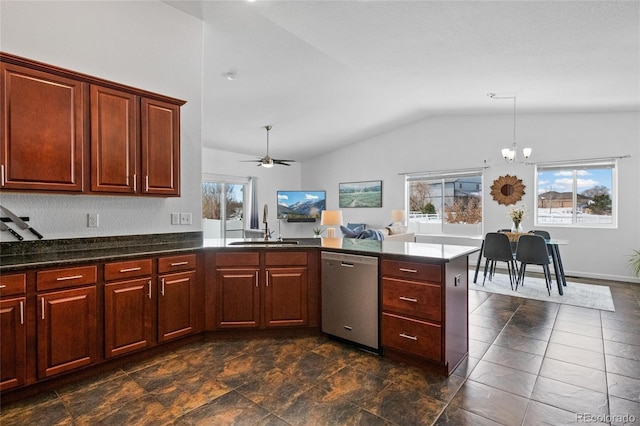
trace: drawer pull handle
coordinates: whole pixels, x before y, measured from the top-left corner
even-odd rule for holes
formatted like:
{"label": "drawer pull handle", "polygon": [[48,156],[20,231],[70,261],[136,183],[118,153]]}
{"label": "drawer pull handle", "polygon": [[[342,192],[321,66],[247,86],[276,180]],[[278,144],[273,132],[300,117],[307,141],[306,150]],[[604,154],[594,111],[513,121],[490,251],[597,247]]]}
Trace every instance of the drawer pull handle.
{"label": "drawer pull handle", "polygon": [[400,300],[410,302],[416,303],[419,301],[415,298],[411,298],[403,296],[400,296],[399,298]]}
{"label": "drawer pull handle", "polygon": [[404,333],[400,333],[399,336],[403,338],[408,339],[415,341],[419,340],[418,339],[417,336],[414,336],[408,335]]}
{"label": "drawer pull handle", "polygon": [[398,269],[403,272],[413,273],[417,273],[418,271],[416,269],[400,268]]}
{"label": "drawer pull handle", "polygon": [[74,275],[76,276],[72,276],[60,277],[56,278],[56,281],[63,281],[70,280],[79,279],[83,278],[83,275]]}
{"label": "drawer pull handle", "polygon": [[348,326],[347,327],[346,325],[342,327],[345,329],[351,331],[352,329],[352,327]]}
{"label": "drawer pull handle", "polygon": [[142,269],[141,267],[134,267],[132,268],[128,268],[122,269],[118,272],[123,273],[138,271]]}
{"label": "drawer pull handle", "polygon": [[188,261],[183,261],[179,262],[174,262],[170,264],[171,267],[178,266],[187,265],[188,263]]}
{"label": "drawer pull handle", "polygon": [[0,289],[6,288],[6,285],[0,285]]}
{"label": "drawer pull handle", "polygon": [[19,302],[20,310],[20,324],[23,325],[24,323],[24,305],[23,301],[21,301]]}

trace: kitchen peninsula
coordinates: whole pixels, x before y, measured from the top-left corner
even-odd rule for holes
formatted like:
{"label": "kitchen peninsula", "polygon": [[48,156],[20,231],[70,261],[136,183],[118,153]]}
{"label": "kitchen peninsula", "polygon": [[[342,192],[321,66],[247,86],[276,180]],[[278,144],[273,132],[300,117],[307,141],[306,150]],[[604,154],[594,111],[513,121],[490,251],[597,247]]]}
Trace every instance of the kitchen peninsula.
{"label": "kitchen peninsula", "polygon": [[322,251],[371,256],[379,259],[379,307],[381,354],[449,374],[468,354],[468,255],[479,249],[474,247],[447,245],[347,239],[306,239],[264,242],[260,240],[203,240],[200,232],[191,233],[2,243],[0,261],[0,289],[3,331],[2,340],[3,352],[1,389],[6,400],[19,399],[31,392],[47,388],[57,381],[71,381],[76,373],[84,375],[168,349],[200,338],[230,338],[249,335],[264,336],[320,334],[320,294],[321,288],[320,255]]}

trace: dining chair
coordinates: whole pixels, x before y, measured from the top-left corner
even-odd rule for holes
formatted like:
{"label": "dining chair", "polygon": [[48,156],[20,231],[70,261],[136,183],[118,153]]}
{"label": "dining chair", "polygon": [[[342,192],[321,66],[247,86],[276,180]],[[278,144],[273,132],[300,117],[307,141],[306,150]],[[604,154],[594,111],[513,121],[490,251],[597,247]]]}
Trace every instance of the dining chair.
{"label": "dining chair", "polygon": [[519,285],[524,285],[524,279],[527,265],[532,264],[542,266],[544,273],[548,293],[550,296],[551,282],[551,275],[549,266],[551,262],[546,242],[543,236],[532,234],[526,234],[520,236],[517,243],[516,254],[516,261],[520,262],[520,267],[518,279],[516,282],[516,292]]}
{"label": "dining chair", "polygon": [[514,256],[508,236],[502,233],[497,232],[493,233],[487,233],[484,242],[484,257],[486,258],[484,271],[483,286],[484,286],[488,271],[490,281],[494,275],[496,263],[499,261],[506,262],[509,274],[511,289],[514,290],[514,282],[517,286],[517,271]]}

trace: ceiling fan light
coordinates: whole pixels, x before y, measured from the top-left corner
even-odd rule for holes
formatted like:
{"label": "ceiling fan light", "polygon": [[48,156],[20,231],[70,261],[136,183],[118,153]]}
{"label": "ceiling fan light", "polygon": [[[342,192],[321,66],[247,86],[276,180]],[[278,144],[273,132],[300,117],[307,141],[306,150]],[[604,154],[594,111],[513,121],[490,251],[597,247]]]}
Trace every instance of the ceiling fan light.
{"label": "ceiling fan light", "polygon": [[532,148],[523,148],[523,154],[525,158],[526,159],[527,159],[531,156],[532,152]]}
{"label": "ceiling fan light", "polygon": [[502,151],[502,155],[505,160],[510,162],[514,161],[515,157],[515,151],[509,148],[503,148]]}
{"label": "ceiling fan light", "polygon": [[274,165],[274,163],[262,163],[262,166],[266,168],[272,168]]}

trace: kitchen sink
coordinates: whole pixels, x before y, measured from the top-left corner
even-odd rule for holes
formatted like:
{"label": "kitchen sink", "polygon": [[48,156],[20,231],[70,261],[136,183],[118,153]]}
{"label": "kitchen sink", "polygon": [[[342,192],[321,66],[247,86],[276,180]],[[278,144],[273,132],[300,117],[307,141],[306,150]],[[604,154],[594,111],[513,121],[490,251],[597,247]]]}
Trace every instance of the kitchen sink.
{"label": "kitchen sink", "polygon": [[263,241],[258,240],[254,241],[237,241],[231,242],[227,245],[255,246],[275,246],[294,245],[298,245],[299,241],[295,240],[271,241]]}

